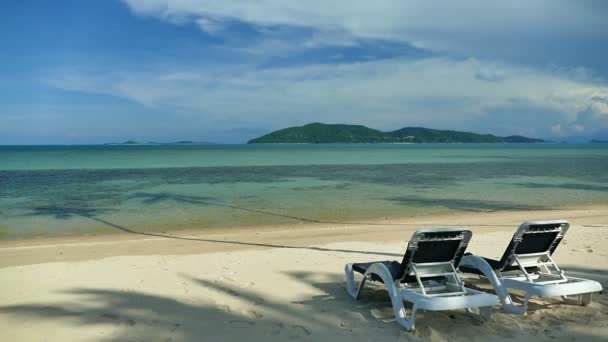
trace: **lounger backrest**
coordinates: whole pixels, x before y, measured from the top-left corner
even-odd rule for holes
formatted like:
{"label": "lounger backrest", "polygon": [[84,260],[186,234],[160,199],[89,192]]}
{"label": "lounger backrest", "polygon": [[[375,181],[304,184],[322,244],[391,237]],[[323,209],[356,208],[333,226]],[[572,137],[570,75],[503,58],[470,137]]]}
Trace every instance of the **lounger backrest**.
{"label": "lounger backrest", "polygon": [[454,267],[458,266],[471,238],[472,234],[471,230],[460,228],[435,228],[416,231],[410,240],[405,254],[401,264],[403,277],[401,282],[410,282],[413,276],[412,263],[419,264],[443,262],[453,261]]}
{"label": "lounger backrest", "polygon": [[503,270],[504,268],[513,264],[515,260],[515,255],[522,255],[547,252],[551,255],[560,243],[569,227],[568,221],[559,220],[557,221],[546,221],[526,222],[520,225],[500,261],[497,270]]}

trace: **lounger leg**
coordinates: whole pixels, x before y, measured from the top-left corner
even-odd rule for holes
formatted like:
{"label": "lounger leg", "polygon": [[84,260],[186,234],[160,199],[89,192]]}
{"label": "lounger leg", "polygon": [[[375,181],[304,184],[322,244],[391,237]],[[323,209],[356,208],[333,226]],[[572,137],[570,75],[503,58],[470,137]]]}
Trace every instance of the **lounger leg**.
{"label": "lounger leg", "polygon": [[590,304],[592,300],[592,294],[594,293],[584,293],[576,295],[575,294],[574,298],[566,296],[561,296],[564,303],[569,304],[586,306]]}
{"label": "lounger leg", "polygon": [[491,307],[479,307],[477,312],[476,312],[471,308],[467,308],[466,310],[468,315],[472,318],[476,320],[481,322],[485,322],[491,317],[492,309]]}
{"label": "lounger leg", "polygon": [[400,294],[398,290],[392,282],[387,287],[392,304],[395,316],[398,323],[407,330],[410,331],[415,328],[415,319],[417,307],[414,304],[409,320],[406,315],[406,311]]}
{"label": "lounger leg", "polygon": [[368,277],[364,276],[360,284],[355,288],[354,272],[352,268],[352,264],[348,264],[345,266],[346,284],[346,288],[347,292],[353,299],[357,300],[359,297],[360,292],[364,285]]}
{"label": "lounger leg", "polygon": [[354,279],[354,272],[352,268],[352,264],[347,264],[345,267],[346,279],[346,289],[348,294],[354,299],[358,299],[361,291],[366,281],[371,274],[376,274],[381,278],[384,283],[389,294],[397,322],[407,330],[412,330],[414,326],[415,314],[416,309],[415,305],[410,319],[407,318],[405,309],[398,285],[396,285],[389,270],[381,263],[371,265],[363,276],[361,283],[357,286]]}
{"label": "lounger leg", "polygon": [[497,294],[502,305],[504,311],[507,313],[522,315],[527,312],[528,306],[529,297],[527,293],[523,304],[519,305],[515,304],[512,300],[506,289],[503,290],[506,294],[499,294],[497,290]]}
{"label": "lounger leg", "polygon": [[590,304],[592,300],[592,293],[585,293],[580,295],[580,304],[584,306],[586,306]]}
{"label": "lounger leg", "polygon": [[530,301],[531,295],[527,292],[526,292],[524,301],[520,308],[524,312],[522,313],[526,313],[528,309],[529,299]]}
{"label": "lounger leg", "polygon": [[371,274],[375,274],[380,277],[385,285],[390,297],[397,322],[407,330],[409,331],[414,328],[416,305],[415,304],[410,319],[407,318],[406,313],[398,283],[396,283],[387,267],[382,264],[378,263],[376,264],[372,264],[366,271],[365,275],[366,277]]}
{"label": "lounger leg", "polygon": [[510,297],[507,287],[503,284],[489,264],[481,257],[473,255],[463,257],[461,264],[476,268],[481,271],[491,284],[493,287],[502,305],[504,311],[508,313],[519,314],[524,314],[527,309],[527,298],[523,306],[517,306]]}
{"label": "lounger leg", "polygon": [[491,316],[492,312],[492,307],[480,307],[479,310],[479,314],[484,320],[488,320]]}
{"label": "lounger leg", "polygon": [[563,295],[561,296],[563,304],[578,305],[582,305],[582,294],[578,294],[576,295]]}
{"label": "lounger leg", "polygon": [[406,330],[410,331],[415,329],[415,321],[416,317],[417,307],[418,306],[414,305],[413,306],[409,321],[406,318],[407,326],[403,321],[399,321],[399,322]]}

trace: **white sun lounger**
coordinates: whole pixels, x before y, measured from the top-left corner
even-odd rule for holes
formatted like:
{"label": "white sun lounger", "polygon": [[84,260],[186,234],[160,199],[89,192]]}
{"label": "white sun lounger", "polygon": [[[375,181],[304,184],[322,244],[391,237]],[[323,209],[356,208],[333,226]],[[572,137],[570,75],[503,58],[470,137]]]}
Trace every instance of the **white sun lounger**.
{"label": "white sun lounger", "polygon": [[[491,307],[497,304],[497,299],[494,295],[472,289],[466,288],[458,275],[456,270],[470,240],[472,234],[470,230],[457,228],[422,229],[415,232],[409,242],[402,262],[394,261],[384,261],[364,263],[351,263],[346,265],[345,269],[348,294],[355,299],[359,298],[360,293],[367,280],[376,281],[384,283],[389,293],[396,318],[398,323],[408,330],[414,329],[417,310],[429,310],[433,311],[442,310],[465,309],[474,317],[484,320],[491,315]],[[404,301],[412,303],[413,307],[409,319],[406,315]],[[360,284],[355,288],[354,272],[364,274]],[[479,308],[477,314],[471,309]]]}
{"label": "white sun lounger", "polygon": [[[563,238],[569,227],[569,223],[561,220],[547,221],[526,222],[520,225],[500,260],[495,260],[473,255],[465,255],[462,259],[459,268],[461,272],[477,274],[489,281],[494,288],[502,304],[503,310],[508,313],[523,314],[527,311],[529,299],[533,297],[561,297],[566,300],[568,296],[576,295],[579,304],[588,305],[591,301],[591,294],[602,290],[601,284],[596,281],[566,276],[554,261],[551,256]],[[524,302],[520,305],[515,304],[509,294],[509,290],[515,290],[524,293]]]}

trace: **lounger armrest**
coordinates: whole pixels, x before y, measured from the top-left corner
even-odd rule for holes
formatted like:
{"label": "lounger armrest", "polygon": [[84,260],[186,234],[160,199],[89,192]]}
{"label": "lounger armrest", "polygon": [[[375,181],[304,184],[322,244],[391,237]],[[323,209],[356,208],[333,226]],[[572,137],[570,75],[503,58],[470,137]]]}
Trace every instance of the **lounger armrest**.
{"label": "lounger armrest", "polygon": [[503,282],[507,288],[510,288],[525,291],[531,296],[546,297],[554,297],[576,295],[587,293],[599,292],[602,291],[602,287],[600,283],[593,280],[571,277],[567,277],[568,281],[564,283],[548,284],[536,284],[514,279],[504,278]]}
{"label": "lounger armrest", "polygon": [[512,302],[508,292],[508,288],[503,284],[503,279],[498,277],[496,273],[489,263],[482,257],[474,255],[464,256],[460,265],[478,269],[483,275],[492,285],[498,296],[502,301],[503,305],[511,306]]}
{"label": "lounger armrest", "polygon": [[349,263],[345,265],[346,282],[346,290],[350,297],[351,296],[354,300],[358,299],[358,292],[356,288],[355,287],[354,273],[352,263]]}
{"label": "lounger armrest", "polygon": [[401,289],[401,295],[403,299],[414,304],[419,309],[435,311],[473,308],[486,307],[492,307],[498,304],[498,299],[495,295],[467,288],[466,291],[466,295],[440,297],[442,296],[431,297],[412,291]]}
{"label": "lounger armrest", "polygon": [[[372,264],[368,267],[363,275],[363,279],[355,290],[356,285],[354,279],[353,265],[354,264],[350,263],[345,266],[345,270],[347,279],[347,291],[352,298],[357,299],[359,295],[360,291],[368,277],[372,274],[374,274],[381,278],[384,284],[394,284],[395,281],[390,271],[386,265],[381,262],[377,262]],[[390,286],[388,286],[390,295],[393,296],[395,295],[394,290],[392,291],[390,290]]]}
{"label": "lounger armrest", "polygon": [[487,261],[487,260],[482,257],[475,255],[471,254],[465,256],[461,259],[460,266],[463,266],[478,269],[484,276],[488,277],[489,273],[495,275],[494,269],[492,267]]}
{"label": "lounger armrest", "polygon": [[367,276],[371,274],[374,274],[379,276],[382,280],[384,284],[389,284],[394,282],[395,280],[393,278],[392,274],[386,265],[380,262],[370,265],[369,267],[366,271],[364,275]]}

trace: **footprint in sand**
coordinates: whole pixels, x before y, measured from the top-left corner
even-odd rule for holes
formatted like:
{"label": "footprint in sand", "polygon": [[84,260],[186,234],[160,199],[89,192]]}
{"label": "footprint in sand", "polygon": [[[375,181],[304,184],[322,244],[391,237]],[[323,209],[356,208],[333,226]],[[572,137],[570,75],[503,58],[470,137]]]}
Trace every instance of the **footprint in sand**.
{"label": "footprint in sand", "polygon": [[215,283],[220,282],[228,282],[232,283],[236,281],[235,280],[229,277],[224,276],[220,276],[214,281]]}
{"label": "footprint in sand", "polygon": [[184,293],[188,294],[189,292],[189,283],[185,281],[181,281],[182,289],[184,292]]}
{"label": "footprint in sand", "polygon": [[242,288],[249,288],[255,285],[255,283],[253,282],[245,282],[247,283],[240,284],[239,287]]}
{"label": "footprint in sand", "polygon": [[137,324],[136,321],[132,320],[133,319],[128,319],[121,322],[121,323],[128,326],[135,326]]}
{"label": "footprint in sand", "polygon": [[222,311],[227,313],[231,313],[231,309],[230,306],[226,305],[218,305],[217,308]]}
{"label": "footprint in sand", "polygon": [[292,325],[286,326],[280,322],[275,324],[271,325],[268,331],[270,335],[275,335],[273,336],[279,335],[283,333],[287,334],[289,338],[297,338],[306,336],[310,336],[312,334],[311,330],[301,325]]}
{"label": "footprint in sand", "polygon": [[99,316],[102,318],[114,320],[118,320],[120,318],[117,315],[109,313],[104,313]]}
{"label": "footprint in sand", "polygon": [[394,314],[391,309],[387,308],[383,309],[379,309],[375,308],[370,310],[371,315],[375,318],[378,319],[390,319],[394,318]]}
{"label": "footprint in sand", "polygon": [[291,338],[295,338],[305,336],[309,336],[311,335],[311,331],[307,328],[303,326],[299,325],[293,325],[289,327],[289,337]]}
{"label": "footprint in sand", "polygon": [[255,310],[247,310],[244,312],[247,317],[251,319],[259,319],[263,317],[263,314]]}
{"label": "footprint in sand", "polygon": [[255,325],[255,323],[251,321],[243,320],[230,320],[229,323],[231,326],[239,328],[250,327],[254,325]]}
{"label": "footprint in sand", "polygon": [[279,322],[270,326],[269,330],[269,334],[275,336],[280,334],[284,329],[284,324]]}
{"label": "footprint in sand", "polygon": [[340,325],[340,327],[346,330],[351,331],[352,331],[351,323],[345,322],[341,322]]}

